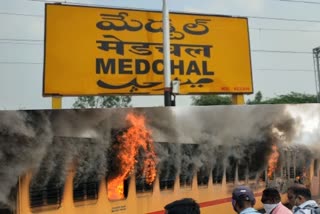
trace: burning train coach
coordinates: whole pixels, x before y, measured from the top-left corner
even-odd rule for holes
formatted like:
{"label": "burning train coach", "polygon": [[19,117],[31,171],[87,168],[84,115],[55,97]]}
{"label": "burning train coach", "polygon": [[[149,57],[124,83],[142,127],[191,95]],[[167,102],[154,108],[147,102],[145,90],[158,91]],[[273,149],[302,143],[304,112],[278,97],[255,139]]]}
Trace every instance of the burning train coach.
{"label": "burning train coach", "polygon": [[[99,213],[127,213],[160,214],[167,203],[186,197],[193,197],[200,205],[203,213],[232,213],[231,200],[231,191],[237,185],[248,185],[254,190],[258,203],[262,190],[267,186],[277,187],[282,193],[298,178],[311,188],[313,195],[319,195],[319,185],[318,150],[320,137],[318,133],[320,110],[320,105],[263,105],[259,106],[220,106],[216,107],[158,108],[93,109],[67,110],[40,110],[0,111],[0,181],[0,208],[1,213]],[[257,208],[262,205],[257,203]]]}

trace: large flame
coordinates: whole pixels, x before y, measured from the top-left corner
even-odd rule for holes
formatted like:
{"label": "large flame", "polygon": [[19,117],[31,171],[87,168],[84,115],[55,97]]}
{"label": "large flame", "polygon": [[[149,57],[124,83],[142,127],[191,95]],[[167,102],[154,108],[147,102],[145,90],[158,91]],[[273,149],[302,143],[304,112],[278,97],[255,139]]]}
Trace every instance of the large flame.
{"label": "large flame", "polygon": [[276,145],[272,145],[272,152],[269,158],[268,163],[268,178],[272,178],[272,176],[277,167],[277,165],[279,157],[278,147]]}
{"label": "large flame", "polygon": [[147,183],[150,184],[155,180],[156,174],[156,154],[155,156],[153,141],[151,135],[151,131],[147,128],[145,124],[145,120],[144,116],[140,115],[136,115],[132,113],[129,113],[126,118],[130,125],[130,128],[122,135],[117,138],[119,143],[119,147],[117,157],[119,164],[120,170],[119,168],[120,173],[117,177],[113,178],[108,181],[108,198],[111,200],[118,200],[124,198],[124,180],[129,177],[134,170],[135,165],[137,161],[137,157],[139,149],[142,149],[145,153],[143,165],[143,175],[145,178]]}

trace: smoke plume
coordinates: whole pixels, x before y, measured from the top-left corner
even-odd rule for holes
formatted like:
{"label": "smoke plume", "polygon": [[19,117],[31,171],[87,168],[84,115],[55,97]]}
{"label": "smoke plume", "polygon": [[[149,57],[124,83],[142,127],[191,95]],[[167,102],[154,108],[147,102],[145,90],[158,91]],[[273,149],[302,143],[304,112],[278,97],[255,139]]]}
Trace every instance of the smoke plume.
{"label": "smoke plume", "polygon": [[[131,126],[126,121],[127,113],[137,113],[145,116],[147,125],[153,138],[157,161],[158,174],[162,186],[171,185],[174,179],[179,175],[180,183],[188,185],[196,173],[200,176],[199,183],[208,183],[208,178],[212,176],[214,181],[220,182],[224,170],[230,178],[236,166],[244,170],[238,172],[239,179],[246,179],[250,178],[259,179],[266,168],[274,144],[280,151],[279,166],[289,163],[295,160],[300,167],[309,166],[312,157],[318,155],[317,151],[311,150],[309,145],[300,145],[296,141],[298,133],[301,140],[302,120],[292,116],[285,105],[263,105],[259,106],[227,106],[205,107],[171,108],[143,108],[68,110],[10,111],[0,111],[0,179],[2,184],[0,188],[0,204],[14,208],[15,200],[11,197],[14,193],[19,177],[30,171],[32,175],[31,189],[43,189],[50,184],[62,189],[67,173],[74,168],[74,186],[91,181],[98,181],[107,176],[114,176],[119,173],[116,160],[117,154],[116,146],[118,136]],[[139,160],[143,160],[144,152],[139,152],[137,159],[137,173],[143,169]],[[312,139],[313,143],[319,139]]]}

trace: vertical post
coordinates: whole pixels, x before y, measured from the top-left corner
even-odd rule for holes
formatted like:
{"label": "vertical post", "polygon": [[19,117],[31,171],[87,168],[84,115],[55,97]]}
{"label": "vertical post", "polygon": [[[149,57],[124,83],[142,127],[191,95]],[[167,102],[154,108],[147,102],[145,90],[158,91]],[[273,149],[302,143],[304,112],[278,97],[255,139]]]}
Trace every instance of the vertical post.
{"label": "vertical post", "polygon": [[170,27],[169,12],[167,2],[167,0],[163,0],[163,9],[162,13],[163,23],[163,52],[164,72],[164,100],[165,106],[171,106],[171,73],[170,68],[171,70],[170,59]]}
{"label": "vertical post", "polygon": [[52,97],[52,109],[61,109],[62,107],[62,98],[60,97]]}
{"label": "vertical post", "polygon": [[320,51],[320,47],[316,48],[314,48],[313,51],[314,62],[315,72],[316,91],[317,95],[317,102],[320,103],[320,66],[319,61],[320,55],[319,57]]}
{"label": "vertical post", "polygon": [[[316,54],[317,72],[318,84],[320,83],[320,71],[319,56],[319,49],[318,49]],[[320,85],[318,85],[317,97],[317,100],[319,104],[320,102]]]}
{"label": "vertical post", "polygon": [[240,94],[232,94],[232,104],[236,105],[240,105],[244,104],[244,95]]}
{"label": "vertical post", "polygon": [[[320,67],[319,62],[319,50],[317,50],[316,56],[316,60],[317,72],[318,84],[319,84],[320,82],[320,69],[319,65]],[[318,86],[317,96],[317,100],[319,104],[320,102],[320,90],[319,85]]]}

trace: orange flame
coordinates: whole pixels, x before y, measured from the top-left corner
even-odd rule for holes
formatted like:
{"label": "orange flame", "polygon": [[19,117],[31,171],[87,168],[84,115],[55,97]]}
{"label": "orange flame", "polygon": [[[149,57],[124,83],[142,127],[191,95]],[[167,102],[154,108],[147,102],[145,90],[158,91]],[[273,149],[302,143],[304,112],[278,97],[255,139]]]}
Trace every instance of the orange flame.
{"label": "orange flame", "polygon": [[278,147],[276,145],[272,145],[272,152],[269,158],[268,163],[268,174],[267,172],[268,178],[272,178],[272,176],[277,167],[278,159],[280,155],[278,151]]}
{"label": "orange flame", "polygon": [[128,178],[133,171],[137,160],[136,160],[139,149],[142,149],[145,153],[144,161],[143,166],[143,176],[145,176],[146,182],[150,185],[155,180],[156,174],[156,154],[155,156],[153,141],[151,135],[151,131],[146,128],[144,116],[139,116],[132,113],[129,113],[125,119],[130,123],[130,127],[122,136],[118,136],[117,140],[119,141],[119,153],[117,154],[117,158],[119,162],[120,170],[120,174],[116,177],[109,180],[108,185],[108,198],[111,200],[118,200],[124,198],[124,180]]}
{"label": "orange flame", "polygon": [[117,177],[108,181],[108,198],[111,200],[119,200],[124,199],[124,183],[123,185],[124,179],[121,178],[123,177]]}

